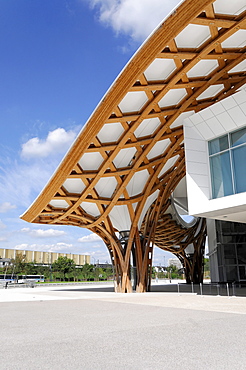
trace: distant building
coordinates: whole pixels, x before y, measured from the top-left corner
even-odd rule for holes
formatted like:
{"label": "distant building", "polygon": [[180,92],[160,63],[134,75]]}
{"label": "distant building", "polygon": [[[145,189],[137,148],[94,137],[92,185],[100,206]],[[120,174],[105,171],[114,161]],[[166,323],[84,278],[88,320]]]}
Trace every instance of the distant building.
{"label": "distant building", "polygon": [[95,264],[96,266],[96,267],[100,268],[104,268],[104,269],[108,268],[112,268],[113,267],[112,264],[108,263],[99,263],[99,262]]}
{"label": "distant building", "polygon": [[171,266],[172,265],[177,267],[177,269],[181,269],[182,267],[182,265],[180,261],[176,258],[170,258],[168,261],[168,266]]}
{"label": "distant building", "polygon": [[11,263],[11,259],[7,258],[1,258],[0,256],[0,267],[4,267],[10,264]]}
{"label": "distant building", "polygon": [[61,256],[65,256],[68,258],[73,259],[76,265],[78,266],[82,266],[87,263],[90,264],[90,256],[88,255],[84,255],[68,253],[49,252],[41,251],[37,251],[10,249],[0,249],[0,267],[2,267],[7,264],[6,263],[12,259],[16,258],[16,254],[21,254],[26,256],[26,262],[33,262],[39,264],[45,265],[49,265],[53,263],[55,261]]}

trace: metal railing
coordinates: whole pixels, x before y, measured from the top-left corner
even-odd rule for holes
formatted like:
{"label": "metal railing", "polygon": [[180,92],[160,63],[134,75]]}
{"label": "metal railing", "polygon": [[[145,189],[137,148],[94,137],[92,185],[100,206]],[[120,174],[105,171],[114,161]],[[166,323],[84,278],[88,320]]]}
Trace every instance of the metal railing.
{"label": "metal railing", "polygon": [[168,293],[189,294],[194,294],[204,296],[202,295],[219,296],[226,296],[230,297],[237,296],[246,297],[246,286],[239,283],[210,283],[196,284],[192,283],[190,284],[179,282],[163,283],[159,279],[159,284],[152,285],[151,290],[153,292],[164,292]]}

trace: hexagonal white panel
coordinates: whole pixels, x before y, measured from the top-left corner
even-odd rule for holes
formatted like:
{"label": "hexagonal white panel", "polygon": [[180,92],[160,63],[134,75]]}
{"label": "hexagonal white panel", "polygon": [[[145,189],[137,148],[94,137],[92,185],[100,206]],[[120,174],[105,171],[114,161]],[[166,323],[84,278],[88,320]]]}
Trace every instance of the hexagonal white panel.
{"label": "hexagonal white panel", "polygon": [[127,148],[121,149],[114,159],[113,162],[116,167],[117,168],[121,168],[129,166],[131,161],[133,158],[136,152],[136,148],[134,147],[130,148]]}
{"label": "hexagonal white panel", "polygon": [[179,48],[197,48],[201,45],[207,40],[211,37],[210,30],[209,32],[209,27],[200,25],[189,24],[184,30],[180,32],[180,33],[175,39],[176,43]]}
{"label": "hexagonal white panel", "polygon": [[126,205],[122,205],[120,206],[114,206],[113,208],[109,214],[110,219],[114,227],[119,231],[123,231],[130,230],[131,226],[131,221],[128,209]]}
{"label": "hexagonal white panel", "polygon": [[115,123],[109,123],[104,125],[97,135],[98,138],[101,143],[117,142],[117,141],[121,135],[124,131],[124,129],[119,121]]}
{"label": "hexagonal white panel", "polygon": [[168,160],[163,167],[158,176],[159,179],[168,169],[169,169],[173,166],[178,159],[179,157],[179,155],[177,155],[169,159]]}
{"label": "hexagonal white panel", "polygon": [[176,65],[173,60],[174,59],[168,59],[156,58],[145,71],[144,73],[147,80],[150,81],[159,80],[163,80],[167,79],[170,74],[176,69]]}
{"label": "hexagonal white panel", "polygon": [[165,140],[158,141],[153,147],[147,155],[147,157],[149,160],[162,154],[166,149],[170,143],[170,141],[169,139],[165,139]]}
{"label": "hexagonal white panel", "polygon": [[218,61],[216,60],[200,60],[195,66],[188,71],[187,75],[189,78],[192,77],[198,77],[205,76],[209,75],[212,71],[218,67]]}
{"label": "hexagonal white panel", "polygon": [[96,204],[95,203],[87,202],[82,202],[80,205],[85,212],[92,216],[96,217],[100,215],[100,212]]}
{"label": "hexagonal white panel", "polygon": [[238,64],[233,68],[229,71],[229,73],[233,73],[242,72],[246,71],[246,60],[243,60],[242,62]]}
{"label": "hexagonal white panel", "polygon": [[246,30],[239,30],[223,42],[221,44],[223,49],[226,48],[241,48],[246,46]]}
{"label": "hexagonal white panel", "polygon": [[63,183],[63,187],[70,193],[72,193],[81,194],[84,189],[85,189],[85,185],[82,181],[82,180],[78,178],[73,178],[75,179],[68,179]]}
{"label": "hexagonal white panel", "polygon": [[222,89],[223,91],[224,86],[223,84],[219,84],[217,85],[213,85],[207,88],[203,93],[198,96],[197,100],[200,100],[216,96]]}
{"label": "hexagonal white panel", "polygon": [[97,183],[95,186],[95,188],[97,192],[100,197],[111,198],[111,197],[114,192],[117,185],[117,180],[114,178],[116,177],[102,177]]}
{"label": "hexagonal white panel", "polygon": [[246,8],[245,0],[236,0],[230,1],[220,0],[216,0],[214,4],[213,5],[215,12],[215,13],[219,14],[238,15],[242,13]]}
{"label": "hexagonal white panel", "polygon": [[65,209],[69,207],[69,205],[66,201],[61,199],[62,200],[56,199],[54,199],[49,202],[49,203],[52,207],[57,208]]}
{"label": "hexagonal white panel", "polygon": [[103,158],[100,153],[96,152],[91,152],[93,153],[85,153],[79,161],[79,164],[83,170],[96,170],[99,168],[103,161]]}
{"label": "hexagonal white panel", "polygon": [[186,89],[182,88],[178,89],[172,89],[169,91],[167,93],[159,102],[158,104],[161,108],[171,106],[173,106],[179,103],[187,94]]}
{"label": "hexagonal white panel", "polygon": [[128,92],[122,100],[119,105],[119,107],[122,113],[133,112],[139,112],[140,110],[143,106],[148,100],[147,96],[144,91],[139,91],[137,92]]}
{"label": "hexagonal white panel", "polygon": [[127,185],[126,188],[130,197],[132,197],[142,193],[147,181],[148,181],[150,176],[148,170],[144,169],[146,170],[139,171],[135,173]]}
{"label": "hexagonal white panel", "polygon": [[155,118],[149,119],[144,119],[134,132],[134,134],[136,137],[137,138],[152,135],[161,123],[158,117]]}
{"label": "hexagonal white panel", "polygon": [[145,215],[152,203],[157,199],[159,192],[159,190],[156,190],[155,192],[148,197],[143,208],[141,215],[139,219],[138,226],[140,230],[141,226],[141,225]]}

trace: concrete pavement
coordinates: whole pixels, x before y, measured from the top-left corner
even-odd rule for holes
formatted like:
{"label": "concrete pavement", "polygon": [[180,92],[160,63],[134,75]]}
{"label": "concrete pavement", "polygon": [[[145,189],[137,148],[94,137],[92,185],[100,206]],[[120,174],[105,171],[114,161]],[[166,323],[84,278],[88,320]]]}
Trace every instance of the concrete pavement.
{"label": "concrete pavement", "polygon": [[156,292],[140,294],[115,294],[112,286],[99,284],[87,286],[63,286],[24,288],[0,290],[1,337],[0,342],[0,370],[59,369],[167,369],[173,368],[185,370],[196,369],[246,369],[246,358],[244,336],[246,325],[246,298],[235,297],[200,296],[189,293],[164,293]]}

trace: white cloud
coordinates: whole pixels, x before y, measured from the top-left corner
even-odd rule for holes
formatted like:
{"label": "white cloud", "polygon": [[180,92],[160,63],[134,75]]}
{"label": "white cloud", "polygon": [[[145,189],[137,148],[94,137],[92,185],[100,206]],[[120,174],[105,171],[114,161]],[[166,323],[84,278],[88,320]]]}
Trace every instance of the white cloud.
{"label": "white cloud", "polygon": [[6,226],[1,220],[0,218],[0,229],[5,229],[6,227]]}
{"label": "white cloud", "polygon": [[24,243],[17,245],[13,248],[16,249],[20,250],[24,250],[28,249],[28,244]]}
{"label": "white cloud", "polygon": [[3,199],[8,199],[12,204],[21,205],[25,207],[29,206],[34,199],[39,193],[54,171],[58,163],[58,159],[45,160],[41,160],[39,162],[27,164],[19,163],[16,160],[11,162],[11,165],[0,167],[0,192]]}
{"label": "white cloud", "polygon": [[16,207],[15,205],[11,205],[11,203],[7,202],[3,202],[5,203],[0,204],[0,213],[5,213],[11,210],[11,209],[15,209]]}
{"label": "white cloud", "polygon": [[90,6],[99,10],[98,19],[104,24],[111,27],[117,34],[122,33],[130,36],[135,41],[143,41],[173,9],[179,2],[178,0],[170,0],[166,1],[160,0],[107,0],[86,0],[90,5]]}
{"label": "white cloud", "polygon": [[21,232],[27,233],[32,236],[34,237],[41,238],[51,237],[55,237],[67,234],[65,232],[61,230],[51,229],[44,230],[42,229],[37,229],[23,228],[22,227]]}
{"label": "white cloud", "polygon": [[99,262],[103,263],[108,262],[112,263],[111,262],[110,256],[107,250],[105,248],[105,251],[100,250],[87,252],[86,253],[90,255],[91,259],[91,263],[95,264]]}
{"label": "white cloud", "polygon": [[65,152],[69,147],[72,143],[75,138],[76,134],[73,130],[67,131],[63,128],[58,128],[53,131],[49,132],[45,140],[40,139],[37,137],[32,138],[22,145],[22,149],[21,156],[26,159],[37,158],[44,158],[49,156],[54,153],[56,154],[58,153]]}
{"label": "white cloud", "polygon": [[97,234],[93,233],[82,237],[78,239],[78,241],[83,243],[87,242],[87,243],[89,242],[102,241],[102,240]]}
{"label": "white cloud", "polygon": [[[22,158],[31,159],[32,156],[34,160],[26,162],[20,161],[8,157],[5,161],[0,161],[0,190],[1,198],[8,200],[9,204],[21,205],[25,207],[29,206],[45,185],[58,165],[62,157],[75,137],[77,128],[75,130],[66,132],[64,129],[58,129],[53,131],[48,134],[47,138],[43,141],[37,138],[35,140],[37,147],[31,139],[22,145]],[[50,154],[49,159],[43,157],[48,154]],[[3,211],[8,205],[6,201]]]}
{"label": "white cloud", "polygon": [[157,265],[166,266],[168,265],[168,259],[170,258],[174,258],[174,254],[171,253],[167,251],[165,251],[155,246],[154,245],[153,256],[153,266],[159,266]]}

